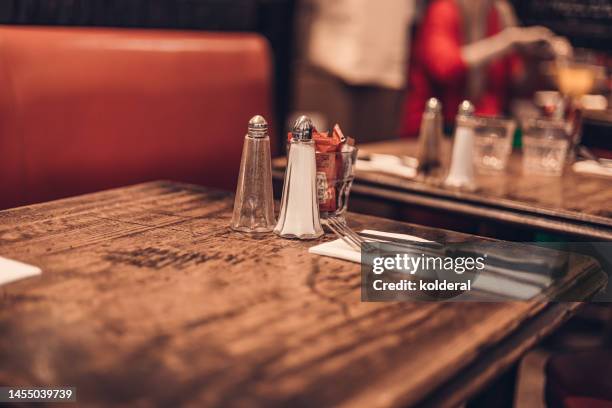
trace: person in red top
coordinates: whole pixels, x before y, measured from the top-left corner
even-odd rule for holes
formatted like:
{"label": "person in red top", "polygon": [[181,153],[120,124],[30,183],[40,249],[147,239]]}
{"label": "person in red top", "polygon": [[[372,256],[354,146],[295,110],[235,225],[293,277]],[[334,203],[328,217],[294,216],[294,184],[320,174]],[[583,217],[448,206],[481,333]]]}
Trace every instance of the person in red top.
{"label": "person in red top", "polygon": [[566,40],[555,37],[553,33],[544,27],[518,27],[512,6],[505,0],[433,0],[428,8],[414,40],[406,94],[400,132],[403,137],[413,137],[418,135],[423,109],[428,98],[436,97],[442,101],[446,125],[452,124],[459,104],[463,99],[470,99],[475,105],[477,114],[492,116],[502,114],[506,108],[511,87],[526,74],[522,60],[516,51],[524,48],[538,46],[540,50],[568,53],[571,48]]}

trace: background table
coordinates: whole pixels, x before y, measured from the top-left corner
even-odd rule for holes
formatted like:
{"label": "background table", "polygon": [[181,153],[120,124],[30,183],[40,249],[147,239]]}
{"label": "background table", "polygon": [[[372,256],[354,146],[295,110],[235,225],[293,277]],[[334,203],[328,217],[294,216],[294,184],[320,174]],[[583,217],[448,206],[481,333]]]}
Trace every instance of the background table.
{"label": "background table", "polygon": [[[474,192],[464,192],[442,188],[434,182],[407,179],[397,176],[375,172],[357,172],[350,203],[350,210],[406,221],[416,222],[506,239],[519,240],[532,240],[534,233],[543,231],[555,233],[571,240],[612,240],[612,178],[599,177],[576,174],[568,168],[562,178],[531,175],[523,176],[521,154],[516,150],[510,159],[508,172],[500,175],[477,176],[478,189]],[[360,145],[360,152],[395,154],[414,156],[416,149],[416,141],[397,141]],[[277,159],[275,163],[275,177],[280,180],[283,176],[284,159]],[[443,157],[450,158],[450,145],[445,143]]]}
{"label": "background table", "polygon": [[[228,194],[170,182],[156,182],[49,203],[0,212],[0,255],[41,266],[43,275],[0,287],[0,385],[75,385],[80,404],[107,406],[111,404],[194,406],[299,405],[403,406],[418,403],[434,406],[454,405],[474,395],[494,378],[513,364],[525,351],[570,316],[580,303],[511,302],[499,303],[360,303],[360,265],[306,253],[313,242],[283,240],[273,235],[252,236],[231,232],[228,227],[233,200]],[[568,279],[554,290],[586,298],[603,285],[606,277],[590,258],[573,254]],[[349,215],[353,226],[413,234],[437,241],[462,241],[473,237],[447,231],[393,222],[367,216]]]}

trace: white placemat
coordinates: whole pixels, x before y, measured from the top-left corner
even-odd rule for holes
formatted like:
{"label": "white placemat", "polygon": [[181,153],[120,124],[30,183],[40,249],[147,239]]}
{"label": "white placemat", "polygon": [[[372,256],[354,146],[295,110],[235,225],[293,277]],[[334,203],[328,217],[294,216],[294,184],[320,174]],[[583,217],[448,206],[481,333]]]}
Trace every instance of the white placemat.
{"label": "white placemat", "polygon": [[375,154],[369,154],[369,160],[358,159],[354,168],[358,171],[374,171],[398,176],[411,179],[416,177],[417,173],[416,166],[418,163],[415,159],[412,166],[409,166],[404,163],[401,158],[393,155]]}
{"label": "white placemat", "polygon": [[594,175],[612,177],[612,167],[604,166],[595,161],[591,160],[586,160],[574,163],[572,167],[575,173],[590,174]]}

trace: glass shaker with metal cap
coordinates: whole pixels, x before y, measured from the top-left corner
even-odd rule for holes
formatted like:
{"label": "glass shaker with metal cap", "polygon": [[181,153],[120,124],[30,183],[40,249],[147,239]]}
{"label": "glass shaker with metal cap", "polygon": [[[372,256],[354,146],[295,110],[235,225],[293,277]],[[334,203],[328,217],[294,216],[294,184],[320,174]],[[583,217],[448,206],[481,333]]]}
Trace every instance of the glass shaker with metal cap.
{"label": "glass shaker with metal cap", "polygon": [[267,122],[262,116],[258,115],[249,120],[248,131],[244,141],[240,170],[234,205],[233,215],[230,226],[234,230],[244,232],[271,232],[275,226],[271,165],[270,141]]}
{"label": "glass shaker with metal cap", "polygon": [[422,117],[417,151],[418,169],[419,173],[426,175],[430,174],[441,167],[441,150],[443,133],[442,104],[437,98],[430,98],[427,102]]}
{"label": "glass shaker with metal cap", "polygon": [[473,159],[474,141],[474,121],[473,121],[475,109],[473,104],[469,101],[465,99],[460,105],[458,109],[450,169],[444,184],[449,187],[471,190],[475,189],[475,183]]}
{"label": "glass shaker with metal cap", "polygon": [[288,160],[285,175],[279,219],[273,232],[284,238],[311,239],[317,238],[323,235],[320,219],[316,185],[316,170],[315,147],[312,139],[313,125],[310,119],[305,116],[301,116],[296,121],[293,128],[289,147]]}

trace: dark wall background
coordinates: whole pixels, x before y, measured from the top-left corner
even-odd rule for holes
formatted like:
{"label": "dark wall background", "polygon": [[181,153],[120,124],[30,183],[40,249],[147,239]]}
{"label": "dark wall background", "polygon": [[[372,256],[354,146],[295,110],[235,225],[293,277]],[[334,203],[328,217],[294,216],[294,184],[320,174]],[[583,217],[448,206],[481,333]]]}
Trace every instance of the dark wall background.
{"label": "dark wall background", "polygon": [[185,29],[221,31],[258,32],[267,37],[271,44],[275,61],[275,122],[277,126],[284,124],[290,99],[290,70],[291,52],[293,44],[293,19],[296,0],[0,0],[0,24],[94,26],[111,27]]}
{"label": "dark wall background", "polygon": [[555,32],[570,38],[574,46],[595,49],[612,53],[612,0],[513,0],[519,19],[525,24],[529,25],[538,24],[547,26]]}

